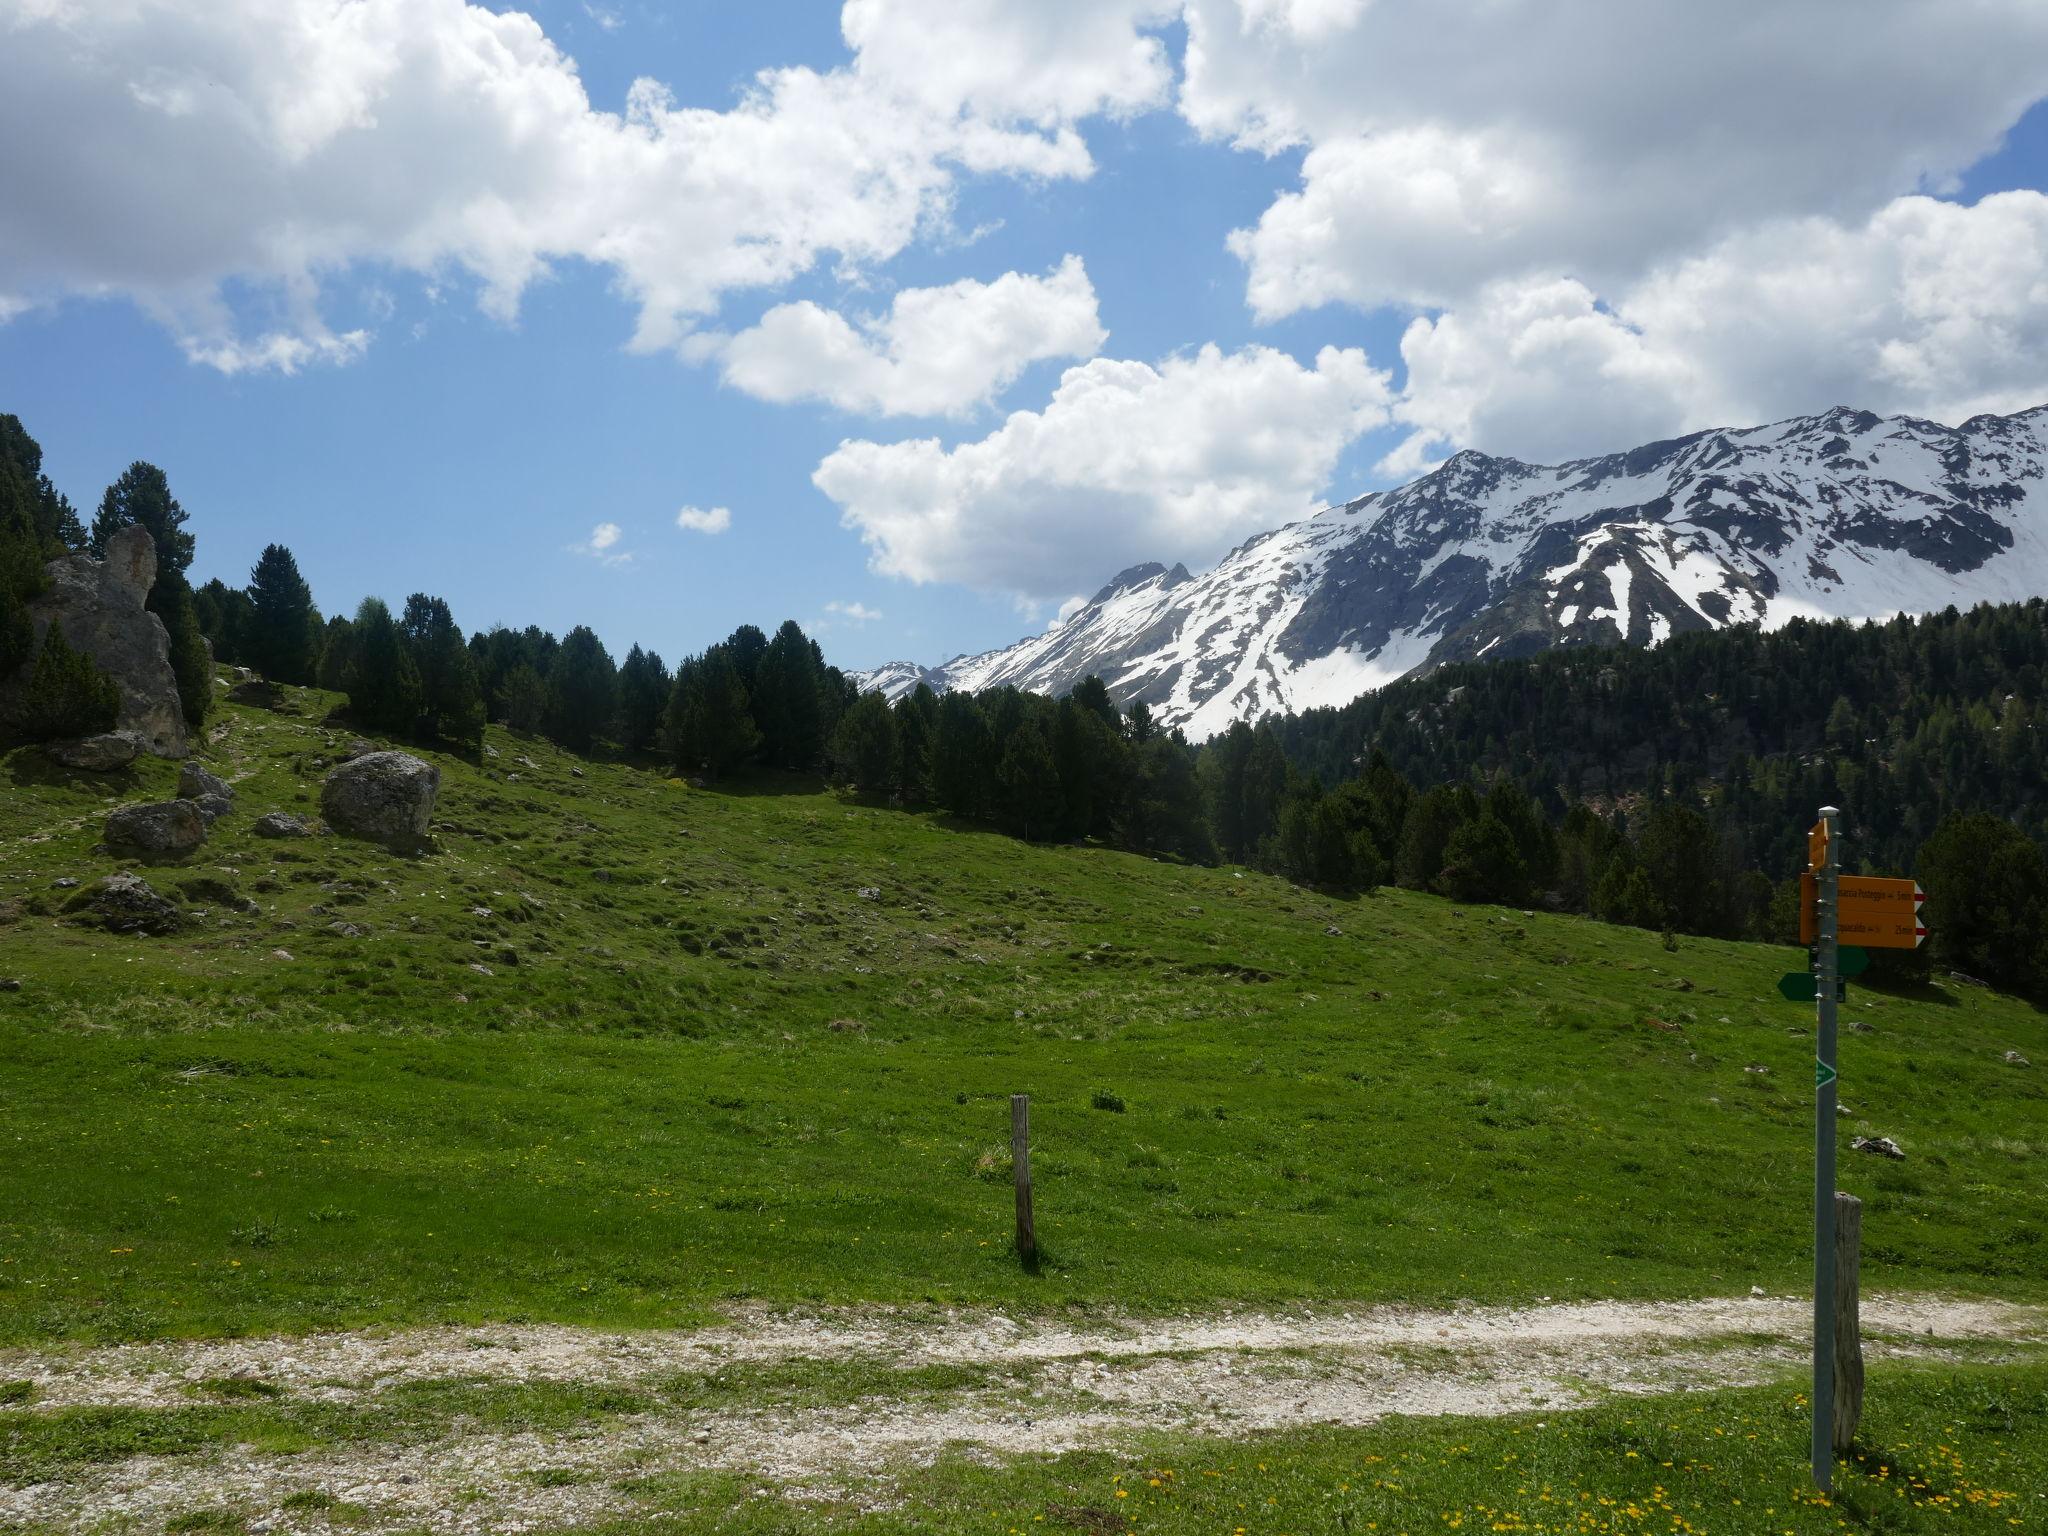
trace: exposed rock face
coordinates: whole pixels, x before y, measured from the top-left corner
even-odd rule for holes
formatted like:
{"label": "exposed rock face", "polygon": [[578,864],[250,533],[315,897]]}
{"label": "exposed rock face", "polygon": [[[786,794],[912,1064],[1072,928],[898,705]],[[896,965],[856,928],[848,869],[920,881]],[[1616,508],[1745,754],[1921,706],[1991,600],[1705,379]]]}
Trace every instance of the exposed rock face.
{"label": "exposed rock face", "polygon": [[187,761],[181,769],[178,787],[179,797],[192,801],[197,806],[202,818],[209,827],[233,808],[234,792],[231,786],[196,762]]}
{"label": "exposed rock face", "polygon": [[46,744],[43,750],[50,759],[62,766],[87,772],[111,772],[131,764],[144,748],[140,736],[127,732],[113,732],[76,739]]}
{"label": "exposed rock face", "polygon": [[311,836],[313,829],[305,820],[286,812],[277,811],[266,814],[256,820],[252,829],[256,836],[271,839],[296,838]]}
{"label": "exposed rock face", "polygon": [[336,832],[372,841],[398,852],[415,852],[424,847],[438,791],[440,771],[433,765],[403,752],[381,751],[358,757],[333,769],[323,781],[321,808],[324,819]]}
{"label": "exposed rock face", "polygon": [[109,849],[117,854],[134,855],[152,859],[178,857],[199,847],[205,840],[207,824],[196,804],[190,800],[180,799],[161,803],[125,806],[108,815],[103,837]]}
{"label": "exposed rock face", "polygon": [[274,684],[259,678],[253,678],[238,683],[229,689],[227,696],[230,702],[256,708],[273,709],[281,702],[282,696]]}
{"label": "exposed rock face", "polygon": [[145,529],[130,525],[111,537],[103,562],[75,554],[48,563],[49,589],[31,604],[30,612],[38,647],[51,622],[58,623],[71,647],[84,653],[117,684],[120,694],[116,731],[135,734],[146,750],[164,757],[182,757],[187,749],[187,734],[169,654],[169,638],[161,621],[143,606],[158,568],[153,541]]}
{"label": "exposed rock face", "polygon": [[112,932],[160,935],[175,931],[182,921],[177,905],[163,897],[139,877],[126,873],[115,873],[82,891],[67,904],[67,911]]}

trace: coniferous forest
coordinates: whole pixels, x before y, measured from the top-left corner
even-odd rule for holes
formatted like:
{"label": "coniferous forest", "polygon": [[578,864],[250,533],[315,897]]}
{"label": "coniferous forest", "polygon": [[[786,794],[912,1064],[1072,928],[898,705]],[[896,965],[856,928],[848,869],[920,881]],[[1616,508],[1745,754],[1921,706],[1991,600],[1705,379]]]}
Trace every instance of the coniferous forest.
{"label": "coniferous forest", "polygon": [[1805,829],[1823,802],[1845,809],[1849,868],[1921,878],[1935,935],[1927,953],[1885,957],[1884,969],[1907,980],[1937,963],[2034,998],[2048,998],[2048,792],[2048,603],[2038,601],[1865,624],[1796,621],[1773,633],[1741,628],[1678,635],[1655,649],[1580,646],[1517,661],[1455,664],[1390,685],[1343,708],[1237,726],[1199,747],[1157,726],[1144,703],[1121,709],[1096,677],[1058,701],[1010,688],[940,697],[924,686],[895,703],[859,691],[792,619],[770,634],[750,624],[673,668],[637,643],[618,662],[591,628],[462,631],[444,599],[414,592],[397,613],[373,595],[347,615],[324,616],[288,548],[268,545],[242,585],[186,582],[197,540],[161,469],[136,462],[105,492],[89,530],[41,470],[41,452],[14,416],[0,416],[0,676],[26,673],[6,735],[31,741],[107,728],[115,705],[108,682],[54,628],[37,654],[26,616],[48,558],[100,550],[119,526],[141,522],[157,541],[160,568],[147,605],[164,620],[186,715],[196,725],[211,704],[210,660],[347,695],[347,721],[370,731],[473,750],[488,719],[584,753],[611,752],[716,784],[772,773],[826,776],[855,790],[1037,840],[1088,840],[1193,862],[1236,861],[1337,892],[1397,884],[1470,902],[1537,905],[1670,933],[1790,941]]}

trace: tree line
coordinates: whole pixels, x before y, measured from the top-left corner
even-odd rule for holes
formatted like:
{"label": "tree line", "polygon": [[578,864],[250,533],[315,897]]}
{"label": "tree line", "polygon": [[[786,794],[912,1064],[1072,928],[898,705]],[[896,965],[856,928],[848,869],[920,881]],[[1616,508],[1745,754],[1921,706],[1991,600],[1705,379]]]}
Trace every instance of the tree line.
{"label": "tree line", "polygon": [[[416,592],[398,613],[371,596],[348,617],[323,618],[288,548],[267,546],[244,587],[186,585],[195,542],[160,469],[137,462],[109,488],[89,529],[40,471],[40,452],[14,417],[0,417],[0,676],[35,660],[14,734],[27,739],[74,733],[115,706],[108,685],[55,631],[33,659],[25,615],[48,557],[79,549],[97,554],[124,523],[149,527],[160,555],[149,607],[165,620],[187,716],[196,725],[211,701],[207,657],[341,693],[362,728],[475,750],[488,719],[586,753],[602,745],[713,783],[768,771],[825,776],[858,791],[1040,840],[1084,840],[1195,861],[1231,860],[1337,892],[1395,884],[1467,901],[1541,906],[1669,933],[1790,941],[1805,828],[1822,802],[1845,806],[1851,870],[1918,876],[1929,891],[1933,960],[2029,996],[2048,997],[2048,757],[2041,732],[2048,673],[2048,603],[2037,601],[1866,624],[1797,621],[1771,634],[1743,628],[1678,635],[1656,648],[1578,647],[1514,661],[1457,664],[1389,685],[1342,708],[1238,725],[1198,748],[1156,724],[1142,702],[1120,710],[1096,677],[1057,700],[1008,688],[939,697],[926,686],[895,702],[859,691],[792,619],[770,635],[750,624],[674,667],[636,643],[618,663],[592,629],[494,628],[465,636],[443,599]],[[1924,956],[1885,960],[1895,974],[1925,970]]]}

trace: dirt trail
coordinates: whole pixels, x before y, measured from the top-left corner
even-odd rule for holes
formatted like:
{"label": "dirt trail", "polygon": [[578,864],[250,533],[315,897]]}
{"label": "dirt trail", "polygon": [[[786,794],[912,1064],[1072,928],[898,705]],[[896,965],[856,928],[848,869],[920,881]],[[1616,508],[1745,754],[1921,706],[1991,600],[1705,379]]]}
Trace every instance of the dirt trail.
{"label": "dirt trail", "polygon": [[[65,1528],[93,1517],[125,1517],[147,1529],[186,1509],[229,1505],[269,1533],[326,1528],[319,1517],[282,1509],[285,1497],[313,1489],[363,1507],[354,1529],[425,1525],[438,1532],[512,1532],[616,1516],[638,1507],[622,1479],[667,1471],[739,1471],[780,1496],[856,1491],[885,1501],[889,1463],[927,1460],[952,1446],[992,1455],[1055,1452],[1161,1430],[1226,1435],[1315,1423],[1363,1425],[1392,1414],[1496,1414],[1575,1405],[1608,1393],[1647,1394],[1774,1380],[1804,1360],[1807,1309],[1794,1297],[1662,1303],[1588,1303],[1515,1309],[1292,1311],[1067,1322],[941,1311],[750,1312],[723,1326],[687,1333],[607,1333],[561,1327],[501,1326],[0,1353],[0,1380],[32,1381],[34,1408],[190,1406],[222,1378],[262,1382],[270,1403],[323,1402],[375,1409],[380,1395],[414,1382],[553,1383],[641,1388],[657,1404],[676,1382],[709,1378],[732,1365],[772,1370],[823,1361],[842,1367],[837,1393],[767,1388],[758,1400],[712,1396],[715,1407],[660,1407],[562,1433],[502,1432],[463,1416],[404,1439],[345,1443],[277,1457],[241,1447],[83,1467],[66,1480],[0,1488],[0,1520]],[[1873,1359],[2032,1351],[2048,1344],[2048,1309],[1928,1297],[1870,1297],[1864,1301],[1865,1338]],[[942,1366],[977,1367],[949,1386],[907,1373]]]}

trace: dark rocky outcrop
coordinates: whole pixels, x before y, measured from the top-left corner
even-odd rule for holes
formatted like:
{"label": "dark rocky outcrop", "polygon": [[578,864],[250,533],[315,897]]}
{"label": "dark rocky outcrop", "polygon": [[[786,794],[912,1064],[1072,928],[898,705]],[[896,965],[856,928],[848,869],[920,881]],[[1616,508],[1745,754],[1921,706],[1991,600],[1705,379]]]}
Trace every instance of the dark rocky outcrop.
{"label": "dark rocky outcrop", "polygon": [[187,749],[187,735],[165,627],[144,605],[156,575],[157,561],[153,542],[147,530],[131,524],[110,538],[104,560],[96,561],[83,554],[63,557],[47,564],[48,589],[29,606],[37,647],[53,621],[59,625],[66,640],[113,680],[120,694],[115,730],[135,735],[145,750],[164,757],[182,757]]}
{"label": "dark rocky outcrop", "polygon": [[354,759],[331,770],[323,782],[321,806],[324,820],[337,833],[375,842],[400,853],[420,852],[425,846],[439,785],[439,768],[407,753],[381,750]]}
{"label": "dark rocky outcrop", "polygon": [[207,824],[198,806],[192,800],[180,799],[161,803],[125,806],[108,815],[103,836],[109,850],[119,855],[153,859],[178,858],[204,844]]}
{"label": "dark rocky outcrop", "polygon": [[258,818],[251,829],[257,837],[272,839],[299,838],[313,835],[314,828],[303,819],[286,812],[272,811]]}
{"label": "dark rocky outcrop", "polygon": [[82,771],[100,773],[117,771],[133,762],[145,748],[141,738],[130,732],[111,732],[71,740],[48,743],[43,748],[45,755],[61,766]]}
{"label": "dark rocky outcrop", "polygon": [[167,934],[175,931],[183,921],[177,905],[160,895],[139,877],[128,873],[116,873],[79,892],[66,906],[66,912],[76,918],[115,933]]}

